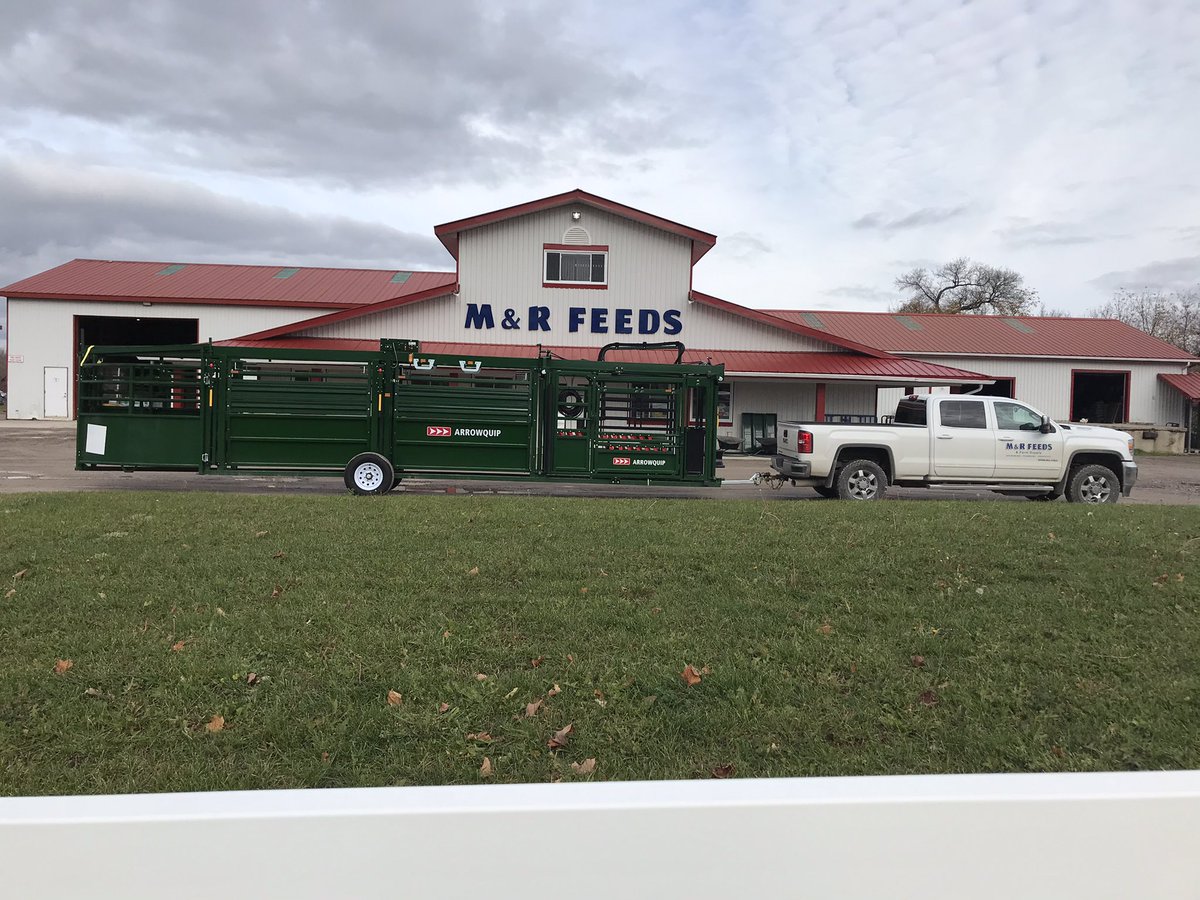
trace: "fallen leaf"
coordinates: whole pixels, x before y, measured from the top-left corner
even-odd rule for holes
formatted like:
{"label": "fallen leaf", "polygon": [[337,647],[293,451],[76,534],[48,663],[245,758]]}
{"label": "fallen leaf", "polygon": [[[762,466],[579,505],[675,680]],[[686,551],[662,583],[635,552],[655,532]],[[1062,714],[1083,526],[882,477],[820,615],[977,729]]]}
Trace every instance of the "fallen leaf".
{"label": "fallen leaf", "polygon": [[173,644],[170,648],[172,652],[179,652],[183,650],[185,646],[185,641],[179,640]]}
{"label": "fallen leaf", "polygon": [[546,744],[552,750],[562,749],[567,746],[570,738],[574,731],[573,724],[568,724],[563,728],[556,732]]}
{"label": "fallen leaf", "polygon": [[451,636],[451,632],[449,630],[445,630],[442,635],[443,639],[447,639]]}
{"label": "fallen leaf", "polygon": [[604,577],[608,577],[608,573],[603,569],[599,569],[599,574]]}
{"label": "fallen leaf", "polygon": [[657,699],[657,695],[649,695],[642,700],[644,706],[649,706],[655,703]]}
{"label": "fallen leaf", "polygon": [[444,714],[450,710],[450,705],[444,702],[439,705],[438,710],[439,714]]}
{"label": "fallen leaf", "polygon": [[223,716],[216,714],[212,718],[205,726],[206,731],[213,733],[218,732],[223,730],[225,726],[225,720]]}
{"label": "fallen leaf", "polygon": [[700,670],[700,675],[705,676],[710,675],[712,671],[709,666],[705,665]]}
{"label": "fallen leaf", "polygon": [[588,587],[584,587],[580,589],[580,593],[584,594],[588,593]]}
{"label": "fallen leaf", "polygon": [[596,758],[589,758],[581,762],[572,762],[571,766],[577,775],[587,775],[593,773],[596,767]]}
{"label": "fallen leaf", "polygon": [[1048,539],[1051,541],[1055,541],[1056,537],[1054,533],[1050,532],[1048,535]]}
{"label": "fallen leaf", "polygon": [[682,680],[689,686],[693,686],[699,684],[702,679],[698,672],[691,664],[687,664],[681,674]]}
{"label": "fallen leaf", "polygon": [[286,552],[281,550],[280,550],[272,555],[272,558],[277,559],[282,559],[286,557]]}
{"label": "fallen leaf", "polygon": [[518,693],[519,689],[515,687],[507,693],[504,698],[506,700],[510,699]]}
{"label": "fallen leaf", "polygon": [[544,656],[540,656],[530,660],[530,666],[536,668],[540,666],[544,660]]}
{"label": "fallen leaf", "polygon": [[492,740],[490,733],[485,731],[486,732],[472,733],[468,733],[466,736],[467,739],[481,742],[491,742]]}
{"label": "fallen leaf", "polygon": [[558,684],[554,684],[552,688],[546,693],[548,698],[556,696],[557,694],[561,693],[561,689]]}
{"label": "fallen leaf", "polygon": [[575,662],[575,658],[572,654],[568,654],[567,659],[569,664],[573,664]]}
{"label": "fallen leaf", "polygon": [[1060,758],[1064,758],[1066,754],[1063,748],[1056,745],[1051,747],[1051,751],[1056,757]]}
{"label": "fallen leaf", "polygon": [[15,588],[11,588],[6,591],[5,595],[5,599],[10,599],[15,596],[17,592]]}
{"label": "fallen leaf", "polygon": [[323,751],[321,755],[322,762],[328,764],[331,758],[328,751]]}
{"label": "fallen leaf", "polygon": [[912,666],[917,667],[923,667],[925,664],[925,659],[921,654],[911,656],[911,662]]}
{"label": "fallen leaf", "polygon": [[657,614],[662,612],[662,608],[660,607],[654,607],[651,611],[652,613]]}
{"label": "fallen leaf", "polygon": [[481,777],[489,777],[492,775],[493,771],[492,763],[489,757],[484,756],[480,769],[480,773]]}
{"label": "fallen leaf", "polygon": [[535,717],[543,705],[544,701],[540,698],[527,704],[525,711],[525,718]]}
{"label": "fallen leaf", "polygon": [[254,534],[256,538],[261,538],[267,536],[269,533],[269,531],[264,530],[262,531],[258,531]]}
{"label": "fallen leaf", "polygon": [[258,684],[261,680],[260,676],[253,672],[249,672],[246,678],[247,685],[253,686]]}
{"label": "fallen leaf", "polygon": [[939,701],[939,698],[936,692],[932,690],[926,690],[920,694],[918,700],[924,705],[930,707],[937,705]]}
{"label": "fallen leaf", "polygon": [[220,607],[216,607],[215,612],[218,617],[225,617],[226,615],[225,611]]}
{"label": "fallen leaf", "polygon": [[483,673],[478,673],[475,675],[475,679],[480,682],[486,681],[489,677]]}
{"label": "fallen leaf", "polygon": [[12,577],[14,583],[24,578],[28,573],[29,569],[22,569],[14,574]]}
{"label": "fallen leaf", "polygon": [[480,570],[478,566],[474,566],[466,573],[470,576],[477,576]]}
{"label": "fallen leaf", "polygon": [[273,598],[280,596],[283,592],[283,588],[280,584],[275,584],[272,589],[271,596]]}
{"label": "fallen leaf", "polygon": [[91,697],[109,700],[114,699],[113,696],[93,687],[89,687],[84,692],[85,695]]}
{"label": "fallen leaf", "polygon": [[73,667],[73,661],[69,659],[60,659],[56,661],[53,669],[54,673],[61,675]]}
{"label": "fallen leaf", "polygon": [[402,704],[403,700],[402,694],[394,690],[388,690],[386,697],[388,705],[393,706],[397,706]]}
{"label": "fallen leaf", "polygon": [[826,623],[818,628],[819,633],[827,635],[832,633],[833,628],[830,624]]}
{"label": "fallen leaf", "polygon": [[598,705],[602,707],[602,708],[607,706],[607,700],[600,698],[596,698],[595,701]]}
{"label": "fallen leaf", "polygon": [[724,779],[732,777],[736,771],[734,764],[725,764],[714,767],[711,771],[711,776],[716,779]]}

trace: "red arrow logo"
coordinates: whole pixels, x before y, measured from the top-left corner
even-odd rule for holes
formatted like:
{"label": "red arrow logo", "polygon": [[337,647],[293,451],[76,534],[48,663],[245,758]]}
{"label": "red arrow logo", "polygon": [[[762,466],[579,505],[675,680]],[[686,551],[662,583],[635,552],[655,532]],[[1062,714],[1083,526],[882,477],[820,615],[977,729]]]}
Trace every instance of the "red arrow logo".
{"label": "red arrow logo", "polygon": [[434,437],[442,437],[451,436],[452,432],[452,428],[445,426],[428,426],[426,432],[427,436]]}
{"label": "red arrow logo", "polygon": [[614,466],[631,466],[631,458],[625,457],[614,457],[612,461]]}

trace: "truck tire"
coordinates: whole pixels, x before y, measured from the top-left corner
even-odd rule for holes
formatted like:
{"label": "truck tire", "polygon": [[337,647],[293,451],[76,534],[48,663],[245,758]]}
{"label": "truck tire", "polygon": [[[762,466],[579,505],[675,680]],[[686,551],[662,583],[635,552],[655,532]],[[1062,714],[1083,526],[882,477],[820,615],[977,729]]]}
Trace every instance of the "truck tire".
{"label": "truck tire", "polygon": [[886,474],[878,464],[870,460],[858,459],[847,463],[840,469],[835,480],[838,499],[865,501],[882,499],[888,486]]}
{"label": "truck tire", "polygon": [[392,463],[380,454],[368,452],[360,454],[351,459],[345,468],[344,481],[347,488],[357,495],[385,495],[395,484],[395,475]]}
{"label": "truck tire", "polygon": [[832,487],[828,487],[821,485],[814,485],[813,488],[816,493],[820,496],[827,499],[835,499],[838,495],[836,486]]}
{"label": "truck tire", "polygon": [[1069,478],[1066,490],[1067,501],[1075,503],[1114,503],[1119,500],[1121,489],[1119,479],[1113,471],[1104,465],[1090,464],[1073,469]]}

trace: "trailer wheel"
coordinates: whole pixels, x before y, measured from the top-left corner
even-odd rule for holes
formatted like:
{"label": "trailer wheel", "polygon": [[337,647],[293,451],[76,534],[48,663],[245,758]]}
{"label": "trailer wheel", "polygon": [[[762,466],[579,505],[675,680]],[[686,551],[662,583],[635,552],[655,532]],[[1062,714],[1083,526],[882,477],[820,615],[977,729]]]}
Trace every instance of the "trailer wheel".
{"label": "trailer wheel", "polygon": [[394,485],[396,479],[393,466],[385,457],[376,453],[362,453],[350,460],[345,469],[344,480],[346,487],[354,493],[361,495],[381,495],[387,493]]}
{"label": "trailer wheel", "polygon": [[879,465],[870,460],[858,459],[846,463],[839,471],[835,481],[838,498],[845,500],[868,501],[882,499],[888,486],[887,475]]}

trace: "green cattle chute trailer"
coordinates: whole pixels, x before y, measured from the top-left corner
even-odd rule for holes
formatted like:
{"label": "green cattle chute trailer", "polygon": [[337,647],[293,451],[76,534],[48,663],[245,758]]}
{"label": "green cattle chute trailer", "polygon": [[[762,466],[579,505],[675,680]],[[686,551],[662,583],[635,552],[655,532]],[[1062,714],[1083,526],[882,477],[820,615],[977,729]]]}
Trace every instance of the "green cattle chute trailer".
{"label": "green cattle chute trailer", "polygon": [[341,476],[355,493],[386,493],[402,478],[435,478],[699,485],[717,485],[716,390],[724,375],[723,365],[682,363],[682,345],[675,364],[560,359],[542,350],[534,358],[423,354],[419,342],[385,339],[369,350],[321,350],[202,345],[89,348],[79,363],[77,469],[168,470],[251,474],[292,473]]}

